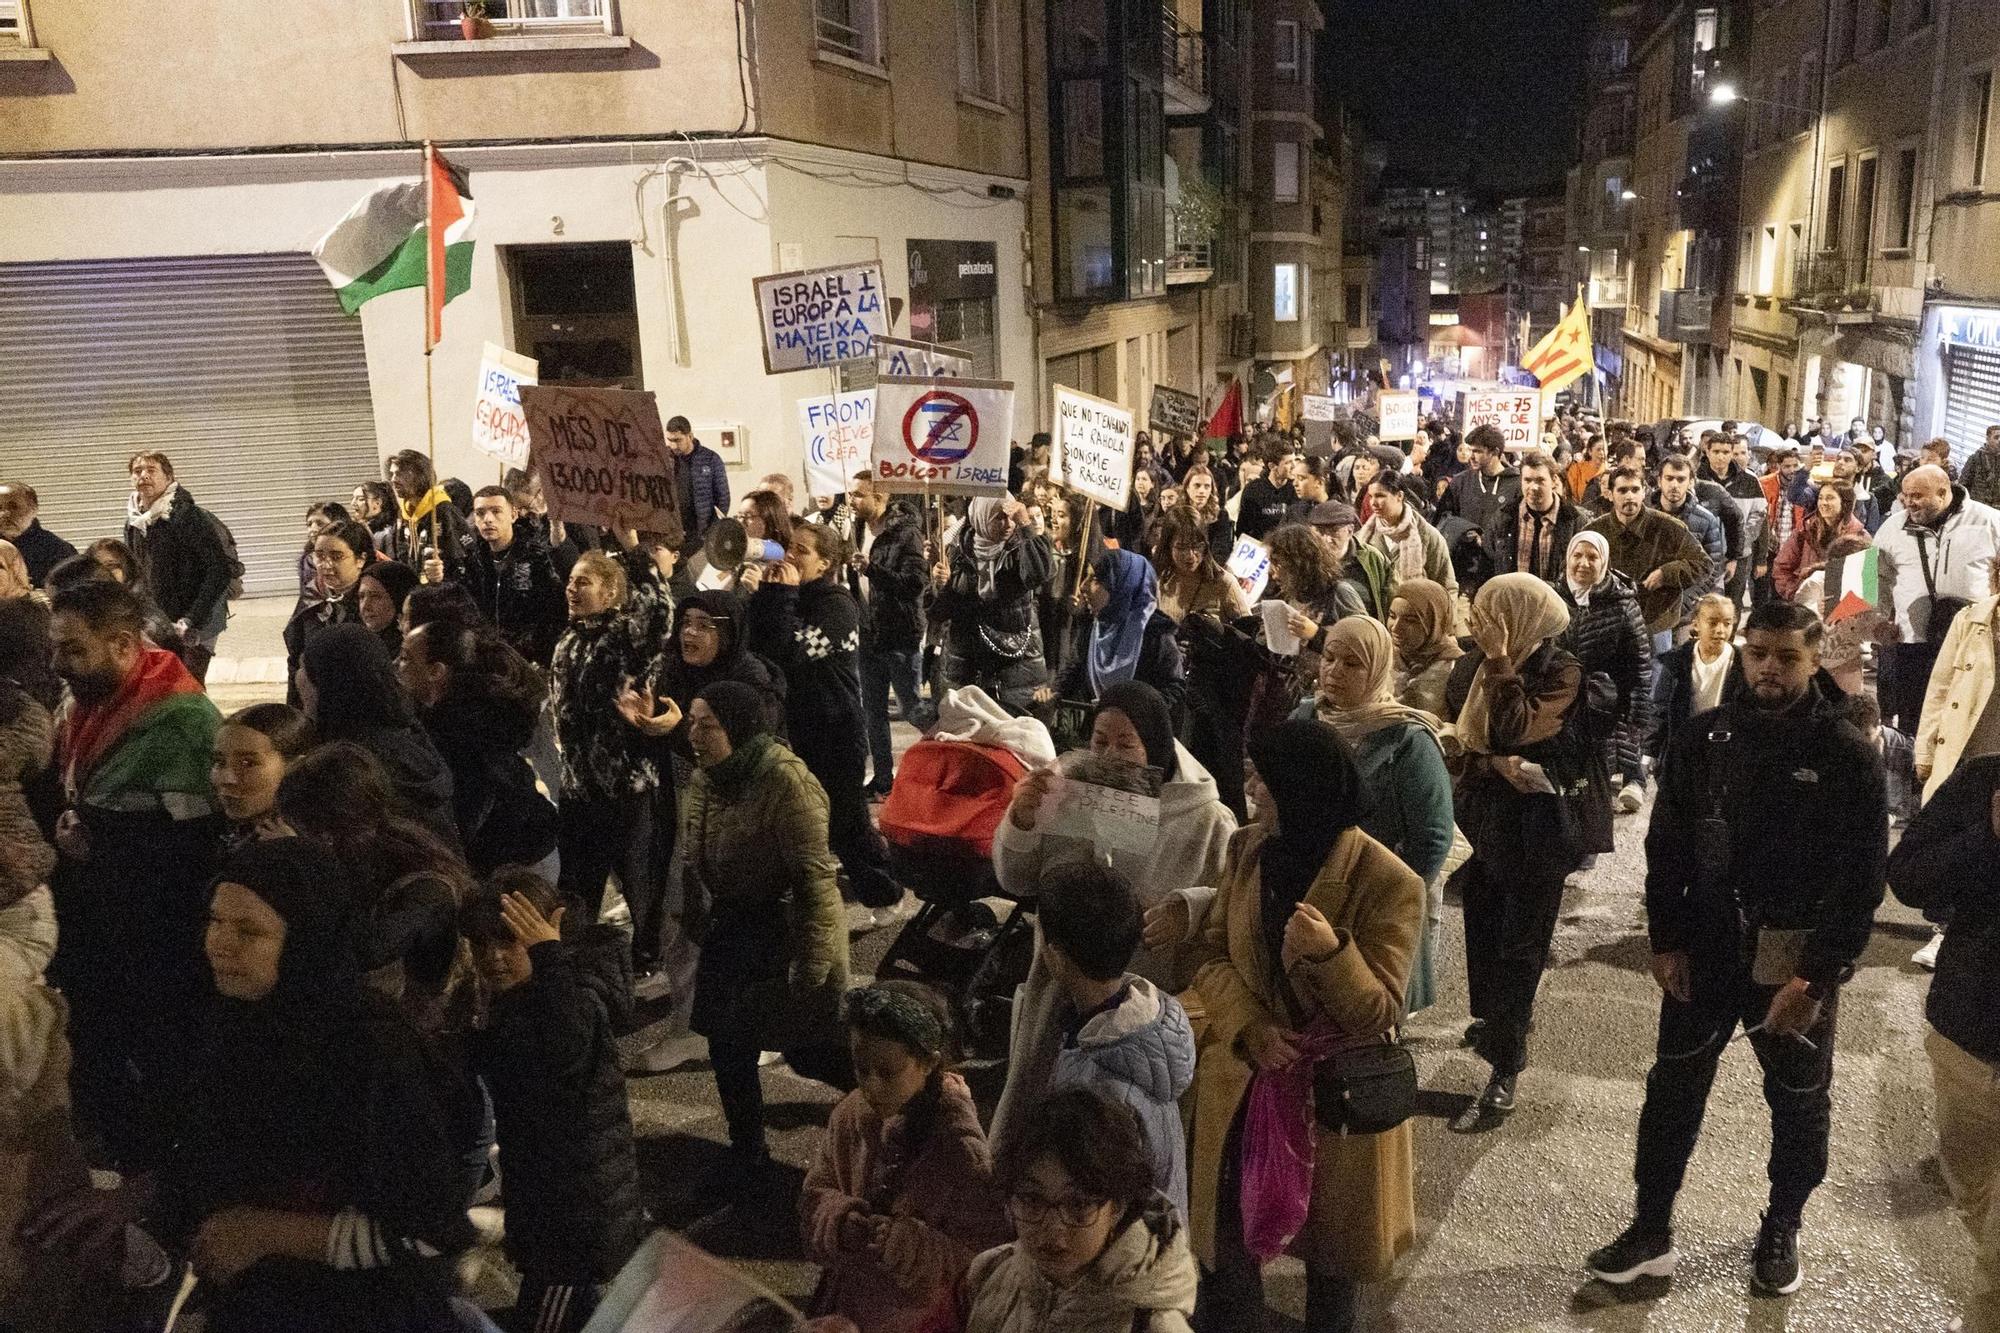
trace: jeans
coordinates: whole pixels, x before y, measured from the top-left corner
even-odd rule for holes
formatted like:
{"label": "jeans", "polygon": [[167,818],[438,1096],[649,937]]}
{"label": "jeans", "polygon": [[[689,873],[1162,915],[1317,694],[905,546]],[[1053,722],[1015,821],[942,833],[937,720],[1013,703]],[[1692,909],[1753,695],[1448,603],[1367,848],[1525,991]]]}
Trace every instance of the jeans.
{"label": "jeans", "polygon": [[1470,1014],[1484,1022],[1477,1053],[1491,1065],[1496,1078],[1516,1075],[1526,1066],[1528,1027],[1560,911],[1565,875],[1522,867],[1509,870],[1476,853],[1461,872]]}
{"label": "jeans", "polygon": [[885,792],[890,784],[894,763],[893,747],[888,714],[889,693],[894,690],[903,720],[922,728],[927,717],[919,689],[920,655],[918,650],[863,649],[859,655],[859,671],[869,750],[872,763],[871,787]]}
{"label": "jeans", "polygon": [[[1638,1129],[1634,1171],[1637,1194],[1637,1220],[1650,1231],[1669,1230],[1673,1207],[1699,1134],[1709,1094],[1721,1057],[1737,1028],[1761,1025],[1778,988],[1753,982],[1748,957],[1706,957],[1698,952],[1691,960],[1691,1001],[1685,1004],[1666,994],[1662,998],[1655,1062],[1650,1072]],[[1772,1116],[1772,1145],[1767,1171],[1770,1184],[1769,1211],[1774,1216],[1796,1219],[1827,1172],[1829,1149],[1832,1068],[1838,996],[1831,996],[1803,1038],[1757,1031],[1748,1038],[1763,1070],[1763,1091]]]}
{"label": "jeans", "polygon": [[1974,1055],[1933,1029],[1926,1034],[1926,1049],[1932,1065],[1942,1172],[1962,1219],[1975,1244],[1972,1284],[1963,1306],[1964,1333],[2000,1333],[2000,1067]]}

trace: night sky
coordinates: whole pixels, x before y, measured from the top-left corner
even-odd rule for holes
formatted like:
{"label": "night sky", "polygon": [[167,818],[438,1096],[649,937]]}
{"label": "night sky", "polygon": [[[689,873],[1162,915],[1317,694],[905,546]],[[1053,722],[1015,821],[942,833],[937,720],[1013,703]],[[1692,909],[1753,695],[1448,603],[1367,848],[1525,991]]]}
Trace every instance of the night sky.
{"label": "night sky", "polygon": [[1476,189],[1512,194],[1559,181],[1571,161],[1584,91],[1584,68],[1594,3],[1588,0],[1332,0],[1326,5],[1332,88],[1388,150],[1388,180],[1469,184]]}

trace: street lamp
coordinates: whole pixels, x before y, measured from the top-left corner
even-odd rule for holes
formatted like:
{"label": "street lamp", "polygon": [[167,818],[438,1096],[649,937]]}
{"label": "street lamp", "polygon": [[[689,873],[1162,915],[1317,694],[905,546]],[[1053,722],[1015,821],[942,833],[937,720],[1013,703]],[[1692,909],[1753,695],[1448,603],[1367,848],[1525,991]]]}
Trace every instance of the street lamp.
{"label": "street lamp", "polygon": [[1629,202],[1635,201],[1641,198],[1637,191],[1627,188],[1621,191],[1620,198],[1622,201]]}
{"label": "street lamp", "polygon": [[1709,100],[1712,105],[1720,106],[1729,104],[1739,100],[1740,95],[1735,87],[1728,83],[1719,83],[1711,91]]}

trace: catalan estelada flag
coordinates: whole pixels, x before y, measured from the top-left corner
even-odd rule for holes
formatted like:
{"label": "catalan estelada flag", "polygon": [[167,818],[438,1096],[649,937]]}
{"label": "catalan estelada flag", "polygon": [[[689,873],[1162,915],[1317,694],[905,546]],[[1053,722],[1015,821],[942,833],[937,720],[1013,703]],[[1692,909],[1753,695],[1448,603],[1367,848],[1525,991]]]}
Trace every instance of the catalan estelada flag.
{"label": "catalan estelada flag", "polygon": [[1592,339],[1585,302],[1580,297],[1558,323],[1523,359],[1522,368],[1535,376],[1544,392],[1559,389],[1590,371],[1593,358]]}
{"label": "catalan estelada flag", "polygon": [[1879,604],[1879,551],[1872,546],[1836,561],[1830,561],[1825,571],[1822,618],[1828,625],[1865,613]]}
{"label": "catalan estelada flag", "polygon": [[473,199],[463,174],[433,150],[427,152],[423,179],[381,187],[360,201],[319,240],[312,252],[332,284],[343,308],[352,315],[367,301],[385,292],[430,285],[426,349],[441,341],[442,311],[447,301],[469,289],[472,254]]}

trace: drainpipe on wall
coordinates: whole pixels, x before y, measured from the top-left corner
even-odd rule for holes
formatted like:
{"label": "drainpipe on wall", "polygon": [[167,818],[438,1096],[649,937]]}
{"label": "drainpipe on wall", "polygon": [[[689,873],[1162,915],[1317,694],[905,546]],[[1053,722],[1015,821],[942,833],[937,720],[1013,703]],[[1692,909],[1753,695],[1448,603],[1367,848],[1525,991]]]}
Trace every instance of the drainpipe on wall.
{"label": "drainpipe on wall", "polygon": [[[1942,384],[1942,367],[1934,377],[1925,363],[1924,337],[1933,278],[1933,227],[1937,201],[1945,175],[1940,159],[1943,141],[1943,122],[1949,67],[1951,0],[1938,0],[1934,31],[1931,98],[1920,162],[1929,173],[1931,189],[1917,192],[1911,249],[1915,277],[1920,289],[1917,342],[1912,355],[1914,372],[1906,386],[1898,417],[1899,439],[1915,440],[1938,432],[1918,429],[1917,394],[1919,384]],[[1937,412],[1928,414],[1932,421],[1938,420]]]}

